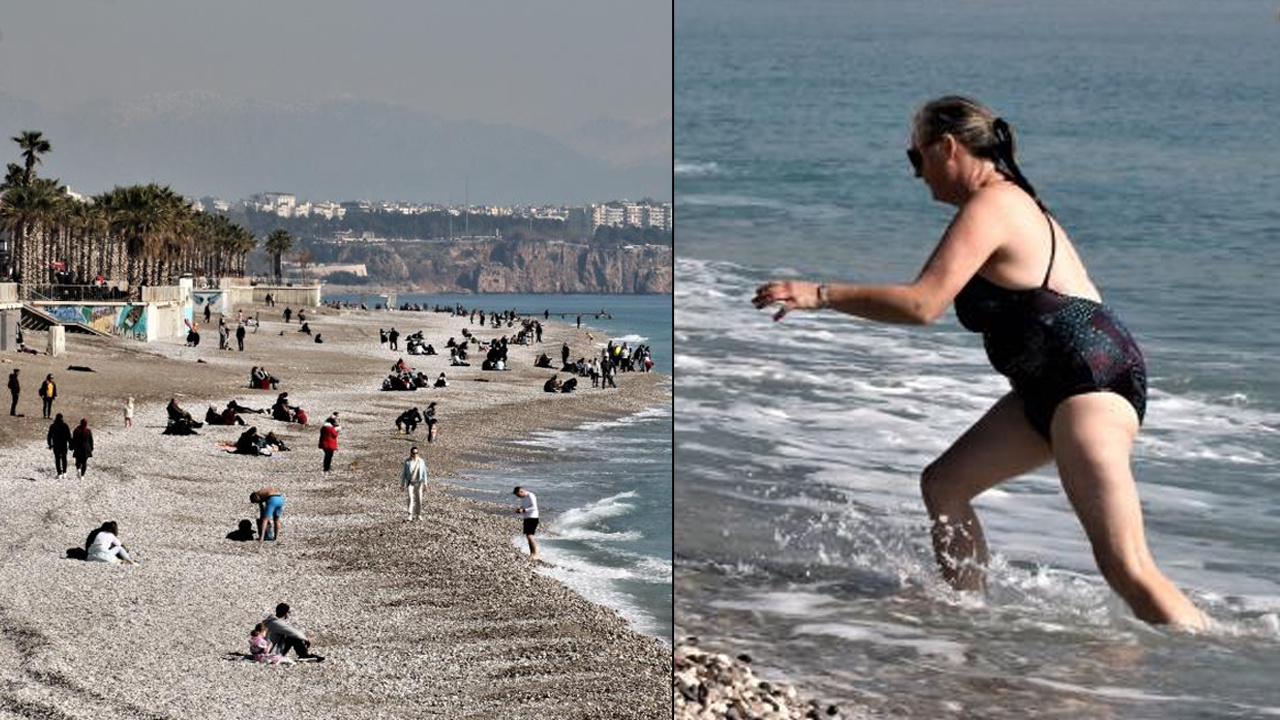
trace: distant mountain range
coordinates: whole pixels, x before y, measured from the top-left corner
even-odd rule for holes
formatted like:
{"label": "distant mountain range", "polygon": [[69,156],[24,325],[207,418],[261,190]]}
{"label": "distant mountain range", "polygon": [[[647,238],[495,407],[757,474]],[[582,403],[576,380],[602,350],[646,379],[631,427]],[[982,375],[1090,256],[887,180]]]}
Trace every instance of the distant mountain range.
{"label": "distant mountain range", "polygon": [[653,123],[636,125],[609,119],[591,119],[554,137],[517,125],[446,120],[403,107],[371,101],[341,98],[306,104],[229,99],[209,92],[156,95],[134,102],[90,102],[66,109],[51,109],[0,92],[0,130],[4,138],[0,160],[20,163],[17,145],[7,140],[22,130],[41,130],[54,146],[38,173],[60,179],[78,192],[93,194],[118,185],[155,181],[191,197],[212,195],[235,200],[262,191],[290,192],[307,200],[394,200],[462,203],[465,194],[472,203],[581,203],[619,198],[672,199],[671,115]]}

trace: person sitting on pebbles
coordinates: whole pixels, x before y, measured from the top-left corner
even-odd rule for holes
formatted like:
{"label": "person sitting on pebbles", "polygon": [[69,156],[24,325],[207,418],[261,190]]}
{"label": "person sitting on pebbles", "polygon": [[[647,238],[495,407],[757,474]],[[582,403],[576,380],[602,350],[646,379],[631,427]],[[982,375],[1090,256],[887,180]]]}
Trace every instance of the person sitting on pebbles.
{"label": "person sitting on pebbles", "polygon": [[554,375],[544,383],[544,392],[553,393],[560,392],[562,385],[561,381],[558,379],[558,375]]}
{"label": "person sitting on pebbles", "polygon": [[253,661],[278,665],[282,664],[289,665],[295,664],[295,660],[273,651],[273,646],[267,638],[268,630],[265,622],[260,622],[251,630],[249,643],[250,657]]}
{"label": "person sitting on pebbles", "polygon": [[86,542],[86,560],[100,562],[137,564],[138,562],[120,541],[118,526],[115,521],[108,521],[90,534]]}
{"label": "person sitting on pebbles", "polygon": [[448,383],[445,373],[441,372],[434,384],[434,388],[443,388],[447,387]]}
{"label": "person sitting on pebbles", "polygon": [[274,616],[263,620],[267,630],[267,638],[275,650],[284,657],[292,649],[299,659],[312,659],[318,662],[324,661],[324,657],[311,652],[312,642],[308,637],[289,622],[291,607],[286,603],[279,603],[276,608]]}

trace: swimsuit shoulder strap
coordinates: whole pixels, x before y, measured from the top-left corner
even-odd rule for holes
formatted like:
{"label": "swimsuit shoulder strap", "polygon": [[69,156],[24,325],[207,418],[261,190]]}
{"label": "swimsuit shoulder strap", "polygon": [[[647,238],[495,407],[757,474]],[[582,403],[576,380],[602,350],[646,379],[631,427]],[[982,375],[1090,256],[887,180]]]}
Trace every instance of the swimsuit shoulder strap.
{"label": "swimsuit shoulder strap", "polygon": [[1051,252],[1048,266],[1040,288],[1047,289],[1053,268],[1054,261],[1056,256],[1056,234],[1053,221],[1051,216],[1047,209],[1041,206],[1041,209],[1049,226],[1051,242]]}

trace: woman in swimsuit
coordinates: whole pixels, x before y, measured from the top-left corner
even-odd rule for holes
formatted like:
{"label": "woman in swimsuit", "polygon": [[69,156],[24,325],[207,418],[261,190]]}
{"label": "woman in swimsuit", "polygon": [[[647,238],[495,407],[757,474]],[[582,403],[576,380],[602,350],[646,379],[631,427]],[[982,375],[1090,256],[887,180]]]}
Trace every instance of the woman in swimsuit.
{"label": "woman in swimsuit", "polygon": [[759,287],[753,302],[759,308],[779,303],[775,321],[794,310],[830,309],[882,322],[922,325],[936,320],[952,302],[963,326],[982,335],[992,367],[1009,378],[1012,389],[922,473],[922,494],[933,524],[932,539],[938,564],[946,580],[960,590],[982,589],[988,552],[982,529],[970,501],[997,484],[1054,460],[1065,491],[1090,540],[1098,566],[1110,586],[1147,622],[1201,628],[1206,619],[1157,567],[1146,545],[1141,508],[1130,464],[1131,450],[1145,411],[1146,377],[1141,351],[1113,311],[1104,305],[1075,248],[1016,165],[1012,129],[987,108],[970,99],[952,96],[931,101],[917,112],[908,157],[936,200],[959,208],[915,282],[897,285],[863,285],[774,280]]}

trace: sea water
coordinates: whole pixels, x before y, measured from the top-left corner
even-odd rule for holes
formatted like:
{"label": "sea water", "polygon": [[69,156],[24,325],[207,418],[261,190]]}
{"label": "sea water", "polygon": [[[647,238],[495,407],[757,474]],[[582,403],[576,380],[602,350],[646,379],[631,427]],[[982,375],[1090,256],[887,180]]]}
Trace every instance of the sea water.
{"label": "sea water", "polygon": [[[537,430],[513,441],[523,449],[535,451],[540,459],[503,472],[475,471],[459,483],[471,496],[511,506],[512,543],[528,552],[515,509],[520,503],[510,492],[514,484],[526,487],[537,495],[541,520],[538,536],[540,556],[551,564],[539,571],[561,581],[587,599],[616,609],[637,631],[669,641],[672,632],[672,406],[670,398],[672,363],[672,297],[666,295],[420,294],[397,294],[396,306],[405,303],[497,311],[514,310],[526,316],[576,324],[578,317],[597,339],[596,356],[607,341],[650,346],[656,372],[665,375],[666,401],[614,420],[585,422],[568,430]],[[335,294],[324,300],[360,302],[359,294]],[[591,388],[588,379],[582,378],[577,392],[613,392]],[[560,343],[547,341],[547,353],[558,361]],[[633,375],[621,372],[617,382],[623,387]],[[411,322],[400,326],[401,333],[414,331]],[[575,356],[585,354],[585,348],[574,348]]]}
{"label": "sea water", "polygon": [[[1092,718],[1280,717],[1280,710],[1280,239],[1280,24],[1273,3],[1183,0],[1050,3],[895,0],[691,0],[675,3],[676,298],[676,621],[685,632],[753,656],[772,675],[791,679],[822,699],[861,703],[881,717]],[[955,595],[937,579],[919,487],[919,473],[1009,387],[988,365],[979,336],[964,331],[951,314],[926,328],[882,325],[829,313],[796,313],[777,324],[748,304],[756,286],[770,277],[793,276],[875,283],[913,280],[954,210],[933,202],[905,159],[912,113],[927,98],[968,93],[991,105],[1016,128],[1023,168],[1068,232],[1101,292],[1138,338],[1149,364],[1151,396],[1134,460],[1150,546],[1160,567],[1214,620],[1212,630],[1195,637],[1141,624],[1105,585],[1051,466],[983,494],[976,504],[994,555],[988,593]]]}

